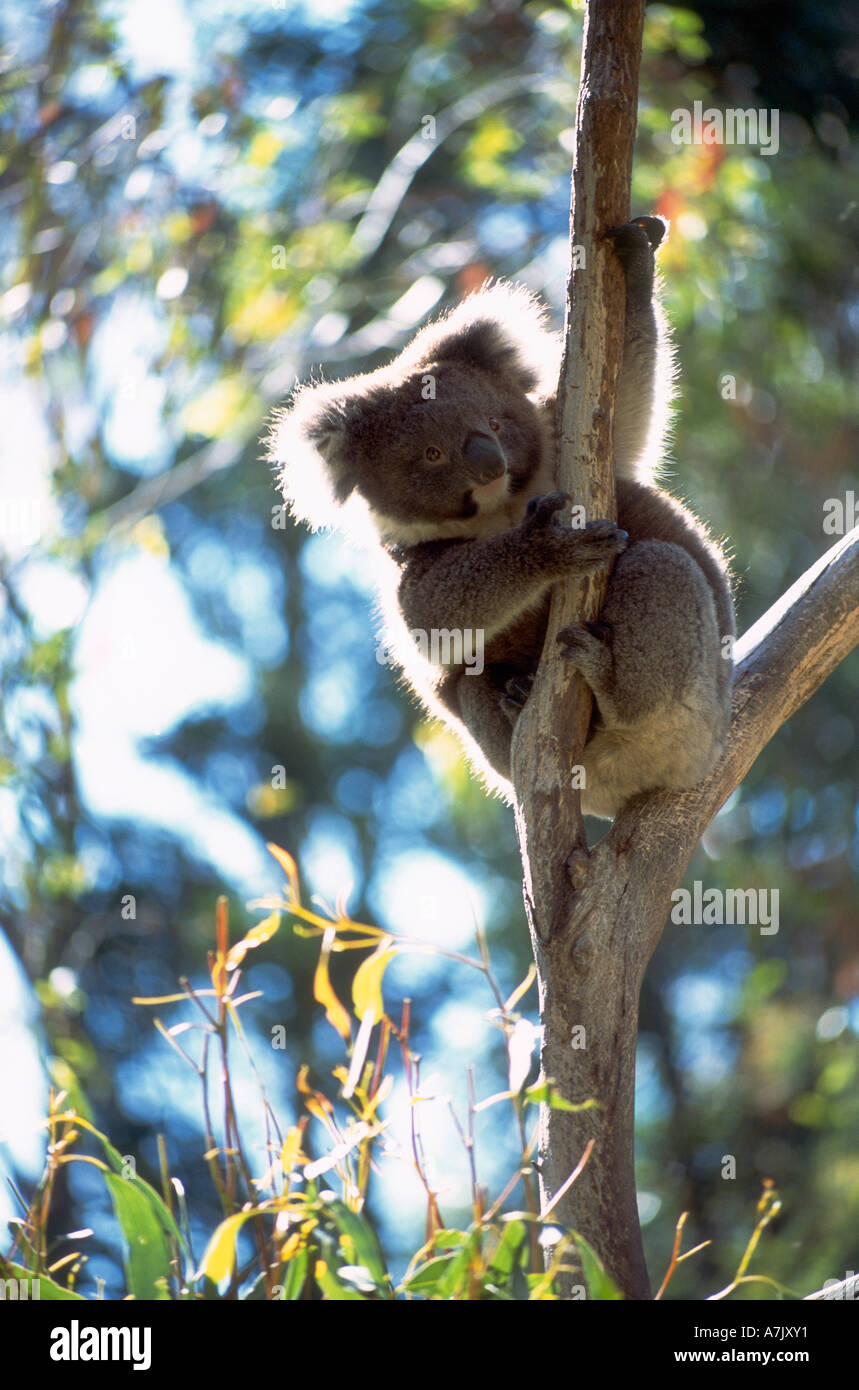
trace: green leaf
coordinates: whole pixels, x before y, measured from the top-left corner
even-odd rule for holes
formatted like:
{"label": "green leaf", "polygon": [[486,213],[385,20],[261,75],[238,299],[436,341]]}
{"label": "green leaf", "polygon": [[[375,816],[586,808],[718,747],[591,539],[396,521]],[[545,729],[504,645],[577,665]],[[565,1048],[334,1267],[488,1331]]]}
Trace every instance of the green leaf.
{"label": "green leaf", "polygon": [[74,1121],[99,1141],[102,1146],[106,1159],[110,1166],[125,1184],[134,1186],[146,1199],[162,1227],[177,1243],[182,1250],[186,1249],[185,1239],[174,1218],[159,1193],[147,1182],[136,1174],[127,1175],[128,1164],[105,1136],[92,1125],[83,1115],[77,1114]]}
{"label": "green leaf", "polygon": [[491,1274],[505,1283],[519,1260],[527,1232],[525,1224],[519,1220],[511,1220],[507,1224],[490,1261],[489,1268]]}
{"label": "green leaf", "polygon": [[428,1296],[446,1300],[462,1297],[467,1292],[471,1274],[471,1262],[479,1237],[477,1232],[470,1232],[459,1249],[448,1254],[433,1258],[420,1266],[404,1285],[410,1293],[419,1292]]}
{"label": "green leaf", "polygon": [[326,1299],[333,1301],[368,1301],[366,1297],[354,1288],[341,1281],[325,1260],[320,1258],[316,1262],[314,1273],[316,1280]]}
{"label": "green leaf", "polygon": [[469,1238],[468,1232],[452,1228],[447,1228],[436,1231],[432,1239],[432,1245],[434,1249],[449,1250],[462,1246]]}
{"label": "green leaf", "polygon": [[429,1295],[445,1296],[440,1292],[441,1282],[454,1259],[459,1258],[455,1253],[436,1257],[419,1266],[417,1270],[405,1280],[405,1287],[411,1293],[417,1292]]}
{"label": "green leaf", "polygon": [[104,1172],[103,1177],[110,1193],[126,1246],[126,1272],[129,1292],[138,1300],[159,1301],[169,1299],[169,1287],[171,1249],[168,1235],[139,1180],[123,1178],[114,1173]]}
{"label": "green leaf", "polygon": [[613,1301],[622,1299],[622,1294],[606,1271],[595,1251],[581,1235],[575,1232],[575,1239],[580,1255],[589,1297],[596,1301]]}
{"label": "green leaf", "polygon": [[366,1218],[354,1212],[341,1200],[331,1195],[322,1198],[327,1213],[333,1221],[340,1235],[346,1238],[347,1248],[351,1248],[351,1255],[343,1264],[364,1266],[378,1291],[390,1296],[391,1283],[377,1235]]}
{"label": "green leaf", "polygon": [[439,1282],[439,1296],[446,1299],[455,1299],[463,1296],[468,1290],[471,1271],[471,1262],[475,1241],[472,1237],[465,1246],[453,1256],[449,1263],[446,1271]]}
{"label": "green leaf", "polygon": [[295,1301],[300,1299],[303,1291],[307,1276],[310,1254],[310,1249],[306,1247],[294,1255],[287,1264],[281,1278],[281,1293],[278,1301]]}
{"label": "green leaf", "polygon": [[169,1299],[171,1239],[181,1251],[185,1248],[185,1241],[172,1215],[159,1194],[150,1184],[132,1172],[126,1176],[128,1164],[105,1136],[82,1116],[76,1115],[75,1123],[99,1140],[111,1171],[102,1171],[126,1245],[126,1273],[129,1291],[136,1298],[152,1301]]}

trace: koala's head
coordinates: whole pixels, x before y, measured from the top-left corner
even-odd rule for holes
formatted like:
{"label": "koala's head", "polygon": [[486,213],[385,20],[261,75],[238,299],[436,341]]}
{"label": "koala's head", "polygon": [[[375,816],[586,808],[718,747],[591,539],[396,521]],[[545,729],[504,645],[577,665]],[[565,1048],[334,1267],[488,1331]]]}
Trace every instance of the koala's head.
{"label": "koala's head", "polygon": [[497,284],[468,297],[446,317],[424,328],[389,366],[339,382],[303,387],[296,394],[293,406],[275,416],[268,455],[278,464],[281,486],[294,514],[317,528],[336,523],[336,512],[355,493],[363,499],[382,537],[390,543],[407,543],[449,535],[466,535],[528,483],[543,460],[546,443],[539,402],[555,388],[559,352],[554,336],[544,328],[542,310],[525,290]]}

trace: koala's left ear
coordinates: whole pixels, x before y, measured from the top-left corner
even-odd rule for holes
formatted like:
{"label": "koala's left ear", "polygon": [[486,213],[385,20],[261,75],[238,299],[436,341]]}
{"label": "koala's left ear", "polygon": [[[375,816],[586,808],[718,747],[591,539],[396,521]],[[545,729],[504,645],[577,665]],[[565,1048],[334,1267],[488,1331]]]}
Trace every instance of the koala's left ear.
{"label": "koala's left ear", "polygon": [[545,312],[537,300],[522,286],[497,283],[470,295],[442,319],[423,328],[397,361],[414,369],[436,362],[456,361],[491,374],[512,376],[524,392],[555,389],[558,367],[558,346],[556,337],[545,326]]}

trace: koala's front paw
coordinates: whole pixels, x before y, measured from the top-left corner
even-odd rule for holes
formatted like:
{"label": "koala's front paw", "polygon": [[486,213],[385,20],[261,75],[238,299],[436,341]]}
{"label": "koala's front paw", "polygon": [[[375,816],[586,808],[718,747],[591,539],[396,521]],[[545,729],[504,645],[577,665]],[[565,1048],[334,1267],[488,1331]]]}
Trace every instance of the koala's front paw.
{"label": "koala's front paw", "polygon": [[522,527],[531,544],[539,545],[549,561],[570,569],[586,571],[613,559],[626,548],[629,535],[613,522],[602,519],[587,523],[584,527],[575,527],[555,520],[555,514],[572,500],[568,495],[558,492],[530,499]]}
{"label": "koala's front paw", "polygon": [[613,242],[615,251],[623,266],[627,279],[628,290],[649,298],[652,291],[654,258],[653,254],[665,235],[666,225],[661,218],[645,216],[634,219],[631,223],[609,229],[604,235]]}
{"label": "koala's front paw", "polygon": [[629,223],[608,229],[604,236],[612,240],[619,256],[623,260],[648,246],[652,252],[659,246],[665,235],[667,225],[662,218],[651,216],[641,216],[634,219]]}
{"label": "koala's front paw", "polygon": [[535,527],[543,527],[553,523],[554,514],[573,501],[572,497],[568,494],[560,492],[555,492],[548,494],[532,497],[527,504],[526,515],[526,524]]}
{"label": "koala's front paw", "polygon": [[563,557],[565,564],[572,570],[587,571],[609,562],[626,549],[629,537],[627,532],[609,520],[598,520],[586,524],[584,528],[556,528],[562,532]]}

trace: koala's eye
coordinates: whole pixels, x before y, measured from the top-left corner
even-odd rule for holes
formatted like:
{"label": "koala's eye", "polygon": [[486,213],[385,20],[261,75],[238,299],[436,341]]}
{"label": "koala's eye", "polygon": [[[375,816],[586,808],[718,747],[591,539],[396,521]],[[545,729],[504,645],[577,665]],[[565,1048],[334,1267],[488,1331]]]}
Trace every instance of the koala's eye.
{"label": "koala's eye", "polygon": [[442,458],[441,450],[434,446],[428,446],[425,452],[425,458],[431,462],[435,462]]}
{"label": "koala's eye", "polygon": [[499,421],[493,417],[490,417],[488,421],[489,427],[494,431],[498,431],[501,427]]}

